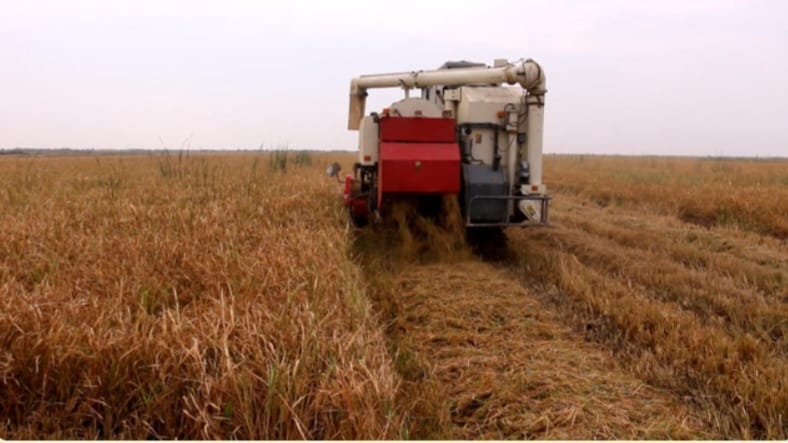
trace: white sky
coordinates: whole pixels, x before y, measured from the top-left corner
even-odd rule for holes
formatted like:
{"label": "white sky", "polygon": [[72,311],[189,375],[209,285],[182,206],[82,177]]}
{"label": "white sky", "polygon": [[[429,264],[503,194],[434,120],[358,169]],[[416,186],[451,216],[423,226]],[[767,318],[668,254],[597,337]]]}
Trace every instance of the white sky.
{"label": "white sky", "polygon": [[[355,149],[357,133],[346,130],[349,79],[360,74],[435,68],[447,60],[467,59],[491,64],[494,58],[535,58],[546,70],[548,81],[545,139],[545,152],[698,155],[788,156],[788,1],[687,0],[683,1],[397,1],[308,2],[304,1],[0,1],[0,148],[26,147],[61,148],[248,148],[286,146],[292,149]],[[378,109],[401,97],[402,91],[372,90],[367,111]]]}

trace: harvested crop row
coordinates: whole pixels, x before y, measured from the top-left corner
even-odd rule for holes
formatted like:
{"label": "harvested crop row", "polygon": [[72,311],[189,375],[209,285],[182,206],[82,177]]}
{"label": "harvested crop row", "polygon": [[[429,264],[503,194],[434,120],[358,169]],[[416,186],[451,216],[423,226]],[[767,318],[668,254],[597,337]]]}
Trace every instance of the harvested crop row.
{"label": "harvested crop row", "polygon": [[[587,328],[590,337],[609,346],[635,374],[656,385],[683,393],[714,416],[711,420],[722,435],[741,438],[785,438],[784,414],[788,407],[788,394],[785,383],[788,378],[783,347],[785,310],[781,295],[764,296],[756,284],[744,284],[719,275],[714,277],[687,267],[667,253],[673,240],[669,236],[661,242],[654,237],[665,230],[648,217],[619,208],[609,212],[592,205],[579,204],[570,197],[558,194],[555,200],[552,229],[511,231],[511,245],[519,254],[519,264],[512,267],[530,284],[547,284],[542,300],[563,313],[563,318],[581,328]],[[617,240],[612,224],[641,231],[655,243]],[[730,317],[724,321],[712,321],[721,309]],[[708,236],[701,228],[684,227],[698,236]],[[549,284],[554,284],[557,290],[549,290]]]}
{"label": "harvested crop row", "polygon": [[[653,297],[677,304],[680,308],[694,312],[702,323],[715,325],[727,331],[734,336],[746,333],[752,334],[784,354],[788,351],[788,305],[778,300],[785,297],[785,288],[776,285],[766,294],[746,278],[735,278],[713,269],[699,269],[689,266],[659,250],[659,241],[650,242],[642,241],[631,246],[624,246],[615,241],[615,234],[609,241],[610,227],[617,224],[616,234],[628,235],[637,232],[654,231],[654,226],[637,222],[629,228],[624,220],[615,221],[605,220],[603,214],[589,219],[588,212],[580,216],[568,203],[568,199],[560,205],[565,210],[560,217],[563,227],[571,228],[558,239],[560,247],[601,273],[619,277],[631,284],[649,288]],[[787,275],[776,269],[772,275],[779,277]]]}
{"label": "harvested crop row", "polygon": [[679,405],[673,396],[658,391],[622,372],[606,353],[584,342],[568,328],[563,326],[505,271],[471,258],[463,261],[423,263],[419,265],[402,265],[387,283],[378,283],[389,290],[377,294],[395,305],[389,337],[397,344],[398,366],[407,380],[405,390],[411,397],[399,400],[404,404],[415,403],[413,419],[417,420],[416,437],[463,439],[548,438],[575,439],[608,438],[708,438],[702,416]]}
{"label": "harvested crop row", "polygon": [[458,247],[451,226],[423,228],[427,223],[417,216],[395,213],[396,228],[368,229],[358,235],[355,244],[371,295],[389,323],[387,329],[397,367],[405,382],[398,401],[402,408],[409,410],[409,435],[419,438],[488,439],[517,438],[699,438],[713,436],[702,412],[679,405],[675,396],[656,390],[623,372],[608,355],[563,325],[504,268],[484,263],[466,248]]}
{"label": "harvested crop row", "polygon": [[642,251],[664,257],[689,269],[702,271],[715,278],[733,279],[734,283],[745,289],[757,291],[761,297],[770,300],[788,301],[788,254],[780,251],[784,249],[778,242],[772,245],[763,244],[764,237],[756,238],[755,234],[727,231],[722,236],[719,232],[688,230],[686,224],[672,221],[666,216],[656,216],[648,218],[622,219],[615,208],[596,212],[593,220],[584,215],[583,206],[589,204],[579,199],[563,195],[565,211],[560,215],[563,225],[579,228],[588,235],[605,238],[631,251]]}
{"label": "harvested crop row", "polygon": [[321,169],[295,165],[299,173],[288,174],[266,167],[268,156],[246,156],[5,159],[0,164],[0,225],[0,435],[6,438],[239,438],[243,439],[336,438],[398,438],[402,416],[393,406],[398,380],[376,320],[364,295],[359,271],[348,259],[344,218],[335,205],[335,190],[318,179]]}

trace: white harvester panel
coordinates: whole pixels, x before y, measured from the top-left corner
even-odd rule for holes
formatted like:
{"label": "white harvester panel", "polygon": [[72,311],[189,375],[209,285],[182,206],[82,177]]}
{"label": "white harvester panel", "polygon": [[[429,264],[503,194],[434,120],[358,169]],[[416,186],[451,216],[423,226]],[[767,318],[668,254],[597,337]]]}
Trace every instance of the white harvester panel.
{"label": "white harvester panel", "polygon": [[[494,149],[495,135],[493,129],[483,128],[474,128],[468,137],[470,140],[470,152],[474,161],[481,161],[486,165],[492,165],[494,160]],[[501,140],[499,140],[500,145]]]}
{"label": "white harvester panel", "polygon": [[[457,121],[459,126],[466,123],[475,124],[494,124],[499,125],[503,122],[497,113],[511,109],[520,110],[523,92],[522,88],[492,87],[462,87],[452,93],[460,99],[457,108]],[[494,129],[476,126],[471,128],[470,140],[473,159],[482,161],[485,165],[492,165],[494,160],[494,145],[496,138]],[[509,149],[516,150],[519,146],[510,142],[505,133],[498,131],[498,147],[501,157],[501,166],[508,170]]]}
{"label": "white harvester panel", "polygon": [[519,109],[522,100],[523,90],[520,88],[498,87],[461,87],[460,98],[457,115],[458,124],[466,123],[500,123],[500,119],[497,115],[498,111],[503,111],[507,104],[511,104]]}
{"label": "white harvester panel", "polygon": [[442,117],[442,110],[435,104],[425,99],[413,97],[414,98],[405,98],[392,104],[390,110],[391,114],[395,116],[406,117],[417,117],[438,118]]}
{"label": "white harvester panel", "polygon": [[379,129],[378,124],[372,116],[366,116],[361,120],[359,132],[359,162],[363,165],[374,165],[378,160],[378,153],[379,149],[378,145]]}

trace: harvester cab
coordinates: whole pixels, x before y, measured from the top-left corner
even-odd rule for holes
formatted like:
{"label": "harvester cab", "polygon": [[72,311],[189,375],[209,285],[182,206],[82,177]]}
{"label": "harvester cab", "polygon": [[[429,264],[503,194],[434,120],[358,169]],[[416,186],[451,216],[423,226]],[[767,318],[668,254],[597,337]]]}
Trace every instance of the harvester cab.
{"label": "harvester cab", "polygon": [[[542,180],[542,136],[546,87],[544,70],[531,59],[512,62],[496,60],[493,66],[469,62],[448,62],[435,70],[359,76],[351,81],[348,129],[359,131],[359,157],[351,174],[345,176],[343,198],[354,224],[363,225],[374,215],[379,215],[386,202],[399,196],[435,197],[458,195],[465,227],[495,227],[539,225],[547,223],[549,198]],[[398,87],[405,91],[405,98],[378,112],[365,115],[365,103],[368,89]],[[420,89],[420,97],[410,97],[410,89]]]}

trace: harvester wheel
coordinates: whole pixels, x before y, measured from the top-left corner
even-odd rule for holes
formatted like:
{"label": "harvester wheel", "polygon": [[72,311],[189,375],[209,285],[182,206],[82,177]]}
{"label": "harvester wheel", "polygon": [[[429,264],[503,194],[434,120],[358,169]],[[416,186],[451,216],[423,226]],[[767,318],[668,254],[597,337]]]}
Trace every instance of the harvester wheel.
{"label": "harvester wheel", "polygon": [[505,261],[509,256],[506,234],[502,227],[468,227],[466,230],[466,240],[472,251],[486,261]]}
{"label": "harvester wheel", "polygon": [[353,225],[358,228],[362,228],[366,226],[368,223],[368,217],[364,216],[358,216],[354,215],[352,209],[349,209],[349,213],[350,219]]}

